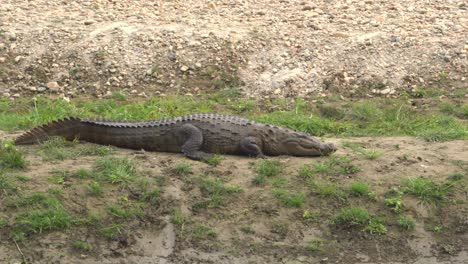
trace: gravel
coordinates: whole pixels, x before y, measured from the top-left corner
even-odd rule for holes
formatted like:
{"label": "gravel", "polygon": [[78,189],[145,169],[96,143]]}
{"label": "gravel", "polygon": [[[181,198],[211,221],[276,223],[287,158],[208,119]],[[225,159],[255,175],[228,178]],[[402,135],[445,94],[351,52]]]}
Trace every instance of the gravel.
{"label": "gravel", "polygon": [[105,96],[113,91],[126,90],[142,97],[178,92],[194,94],[216,90],[228,85],[238,85],[247,97],[301,97],[325,96],[335,92],[345,96],[395,96],[404,91],[410,92],[419,87],[444,89],[450,92],[458,88],[466,88],[468,41],[467,5],[458,0],[410,1],[337,0],[333,1],[265,1],[243,0],[203,1],[198,0],[170,1],[99,1],[23,1],[3,0],[0,6],[0,95],[12,98],[31,96],[40,93],[49,93],[68,98],[82,95]]}

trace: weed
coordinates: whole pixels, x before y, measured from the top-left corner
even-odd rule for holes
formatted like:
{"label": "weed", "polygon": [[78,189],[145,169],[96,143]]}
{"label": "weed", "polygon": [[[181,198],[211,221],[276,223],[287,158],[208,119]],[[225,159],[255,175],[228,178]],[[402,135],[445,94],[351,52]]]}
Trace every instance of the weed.
{"label": "weed", "polygon": [[176,165],[175,170],[176,174],[181,176],[186,175],[193,173],[193,170],[191,164],[183,162]]}
{"label": "weed", "polygon": [[445,253],[450,255],[454,255],[455,254],[457,250],[455,246],[450,244],[443,244],[441,247],[442,251]]}
{"label": "weed", "polygon": [[87,186],[87,193],[92,196],[102,196],[103,192],[103,190],[101,186],[98,182],[94,181]]}
{"label": "weed", "polygon": [[385,205],[391,208],[391,210],[395,212],[395,213],[399,213],[405,207],[403,202],[401,198],[402,197],[395,197],[393,198],[389,198],[384,200]]}
{"label": "weed", "polygon": [[60,208],[59,209],[37,210],[29,211],[25,213],[19,214],[16,218],[17,223],[20,227],[23,232],[41,233],[47,230],[59,230],[68,229],[72,223],[72,219],[64,209]]}
{"label": "weed", "polygon": [[15,193],[18,190],[11,180],[11,178],[1,174],[1,171],[0,174],[0,197],[3,195],[8,196],[11,194]]}
{"label": "weed", "polygon": [[0,229],[1,229],[6,226],[8,225],[8,221],[6,219],[0,218]]}
{"label": "weed", "polygon": [[449,175],[446,179],[450,181],[451,181],[455,182],[460,181],[466,177],[466,175],[461,173],[456,173]]}
{"label": "weed", "polygon": [[91,178],[91,172],[86,169],[82,168],[81,168],[77,170],[74,174],[77,178],[82,179]]}
{"label": "weed", "polygon": [[120,224],[112,224],[108,226],[101,229],[101,233],[104,234],[102,235],[108,239],[114,239],[118,237],[122,232],[123,226]]}
{"label": "weed", "polygon": [[154,205],[158,205],[160,201],[160,197],[161,197],[160,191],[158,188],[154,188],[154,189],[144,192],[140,199],[141,201],[150,203],[150,204]]}
{"label": "weed", "polygon": [[275,192],[274,190],[274,195],[284,206],[288,207],[301,208],[305,201],[305,193],[294,194],[283,190],[276,190]]}
{"label": "weed", "polygon": [[323,162],[315,164],[313,169],[316,174],[335,175],[346,174],[344,175],[354,174],[360,171],[359,167],[353,164],[351,160],[343,156],[339,156],[334,154],[330,156],[330,158]]}
{"label": "weed", "polygon": [[50,137],[48,140],[41,143],[39,152],[43,159],[47,161],[48,160],[64,160],[75,156],[73,152],[68,149],[68,148],[76,146],[78,144],[78,140],[72,141],[68,141],[61,137]]}
{"label": "weed", "polygon": [[362,229],[362,231],[367,232],[371,234],[383,235],[383,234],[387,233],[387,229],[384,224],[380,222],[381,221],[375,219],[371,219],[369,223]]}
{"label": "weed", "polygon": [[63,190],[56,188],[51,187],[51,188],[48,189],[48,193],[52,195],[57,198],[62,198],[63,194]]}
{"label": "weed", "polygon": [[246,234],[255,234],[255,231],[251,225],[244,225],[240,227],[240,231],[241,231]]}
{"label": "weed", "polygon": [[178,209],[173,208],[170,212],[171,212],[171,218],[170,216],[171,223],[176,224],[174,225],[179,225],[179,226],[183,225],[188,222],[188,218],[182,214],[182,212]]}
{"label": "weed", "polygon": [[125,91],[115,91],[117,92],[113,92],[111,98],[117,101],[126,101],[127,99],[127,95]]}
{"label": "weed", "polygon": [[447,79],[449,77],[449,73],[445,72],[440,72],[439,75],[439,79],[444,80],[442,79]]}
{"label": "weed", "polygon": [[114,217],[117,218],[121,219],[126,220],[138,217],[143,215],[143,211],[141,207],[137,206],[126,206],[125,208],[119,205],[111,205],[107,207],[107,212]]}
{"label": "weed", "polygon": [[365,209],[357,207],[351,207],[349,208],[345,208],[343,209],[333,218],[332,223],[335,225],[341,225],[347,227],[351,227],[356,226],[360,227],[367,226],[371,220],[371,216],[369,214]]}
{"label": "weed", "polygon": [[21,182],[25,183],[23,182],[27,182],[31,181],[31,177],[30,177],[23,175],[19,175],[17,176],[16,177],[17,181]]}
{"label": "weed", "polygon": [[266,182],[266,178],[265,176],[257,175],[252,179],[252,184],[258,186],[264,186]]}
{"label": "weed", "polygon": [[318,213],[311,212],[308,210],[304,210],[302,217],[304,221],[309,222],[314,222],[318,220],[320,216]]}
{"label": "weed", "polygon": [[405,230],[414,230],[416,225],[414,220],[412,218],[403,216],[398,216],[397,219],[397,223],[399,227]]}
{"label": "weed", "polygon": [[281,236],[282,237],[286,237],[286,236],[289,231],[289,227],[287,223],[274,223],[271,229],[272,234],[273,233],[275,233]]}
{"label": "weed", "polygon": [[418,197],[420,199],[425,202],[434,202],[443,200],[445,196],[452,186],[453,185],[439,185],[430,180],[425,178],[420,177],[418,178],[410,179],[405,181],[406,187],[404,191],[408,193]]}
{"label": "weed", "polygon": [[219,165],[224,158],[223,156],[219,155],[214,155],[209,158],[204,160],[204,162],[205,162],[210,165],[215,167]]}
{"label": "weed", "polygon": [[344,118],[345,116],[345,111],[337,107],[329,105],[319,104],[318,107],[320,113],[322,117],[335,119],[336,120],[340,120]]}
{"label": "weed", "polygon": [[130,181],[134,179],[136,175],[136,171],[134,163],[130,160],[125,158],[107,157],[96,160],[96,171],[97,175],[96,175],[98,179],[103,179],[113,184],[118,184],[127,185]]}
{"label": "weed", "polygon": [[88,243],[84,241],[80,241],[78,240],[73,242],[73,248],[79,251],[84,252],[88,252],[92,250],[92,248]]}
{"label": "weed", "polygon": [[298,171],[298,176],[302,178],[306,179],[313,178],[311,177],[315,176],[315,171],[311,167],[307,165],[303,165]]}
{"label": "weed", "polygon": [[195,207],[206,208],[218,208],[223,206],[227,195],[231,195],[242,192],[242,188],[235,186],[225,186],[223,181],[216,179],[199,178],[198,183],[201,191],[205,196],[209,196],[207,200],[196,204]]}
{"label": "weed", "polygon": [[283,170],[279,161],[275,160],[263,160],[258,163],[256,167],[256,171],[260,176],[269,177],[273,177],[279,175]]}
{"label": "weed", "polygon": [[316,252],[322,252],[323,250],[324,241],[321,239],[314,239],[308,243],[307,248],[309,251]]}
{"label": "weed", "polygon": [[13,143],[8,141],[0,141],[0,169],[4,168],[13,169],[23,169],[27,166],[23,153],[22,153],[16,149]]}
{"label": "weed", "polygon": [[370,186],[366,183],[362,182],[355,182],[351,184],[350,189],[350,193],[355,196],[365,196],[371,199],[375,199],[375,193],[374,193],[370,190]]}
{"label": "weed", "polygon": [[69,178],[69,173],[65,171],[55,171],[52,176],[51,175],[48,179],[51,183],[58,184],[64,184]]}
{"label": "weed", "polygon": [[271,185],[276,188],[282,188],[287,186],[288,182],[289,181],[285,178],[281,178],[277,177],[278,178],[272,178],[270,181]]}
{"label": "weed", "polygon": [[327,182],[312,182],[311,185],[313,192],[322,198],[335,198],[342,201],[347,199],[346,193],[340,190],[336,184]]}
{"label": "weed", "polygon": [[192,234],[192,238],[199,240],[211,238],[215,238],[217,235],[217,233],[215,231],[208,227],[203,225],[199,225],[195,227]]}

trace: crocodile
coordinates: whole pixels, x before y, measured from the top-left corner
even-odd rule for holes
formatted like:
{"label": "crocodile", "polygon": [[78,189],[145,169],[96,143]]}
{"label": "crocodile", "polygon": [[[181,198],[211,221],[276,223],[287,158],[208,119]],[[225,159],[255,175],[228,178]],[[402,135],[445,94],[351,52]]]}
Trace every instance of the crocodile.
{"label": "crocodile", "polygon": [[141,122],[126,122],[103,120],[90,120],[71,117],[55,121],[32,129],[17,137],[15,141],[17,145],[33,144],[43,142],[50,137],[59,136],[71,141],[77,139],[92,143],[139,150],[183,153],[186,157],[196,160],[208,159],[214,154],[221,154],[244,155],[259,157],[284,155],[297,156],[317,156],[328,155],[338,150],[334,144],[322,142],[308,134],[274,126],[255,122],[241,117],[213,114],[194,114],[176,118]]}

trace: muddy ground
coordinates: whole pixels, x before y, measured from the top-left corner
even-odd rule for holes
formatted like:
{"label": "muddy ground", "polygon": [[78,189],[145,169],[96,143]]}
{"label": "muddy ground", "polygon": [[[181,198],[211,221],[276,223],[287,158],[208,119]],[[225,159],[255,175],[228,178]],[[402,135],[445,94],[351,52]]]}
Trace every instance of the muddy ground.
{"label": "muddy ground", "polygon": [[[336,155],[349,157],[361,170],[354,174],[329,177],[317,177],[337,183],[344,191],[351,182],[362,181],[369,183],[375,195],[375,200],[351,196],[344,201],[315,195],[297,172],[304,164],[312,165],[330,158],[301,158],[281,157],[269,158],[281,162],[284,171],[277,177],[286,181],[285,189],[296,193],[303,192],[307,195],[305,202],[300,208],[286,208],[272,194],[275,183],[257,187],[251,183],[256,174],[253,164],[261,161],[245,157],[228,156],[216,167],[204,163],[188,160],[178,154],[139,152],[119,149],[113,155],[125,157],[136,161],[139,174],[150,179],[160,178],[162,195],[159,204],[145,210],[146,216],[128,221],[117,239],[106,240],[93,228],[78,228],[33,235],[20,245],[21,251],[30,263],[290,263],[468,263],[468,208],[466,204],[467,186],[450,193],[441,203],[425,203],[413,196],[405,194],[403,200],[405,204],[404,214],[416,220],[416,228],[412,231],[403,230],[396,225],[395,215],[383,202],[392,188],[403,185],[404,180],[420,176],[441,183],[449,175],[456,173],[466,173],[468,161],[468,144],[465,140],[440,143],[430,143],[407,137],[393,138],[353,138],[328,140],[340,145],[344,142],[359,142],[366,148],[378,150],[383,155],[375,160],[369,160],[350,149],[341,147]],[[74,171],[80,168],[91,168],[96,157],[84,157],[61,161],[44,161],[38,155],[38,146],[20,147],[28,153],[29,168],[19,174],[29,176],[32,180],[21,185],[22,192],[46,191],[51,185],[63,190],[64,207],[79,219],[121,196],[118,186],[106,185],[104,197],[98,199],[85,194],[85,182],[74,179],[58,185],[50,182],[49,177],[55,171]],[[358,229],[340,228],[330,224],[332,217],[341,208],[349,205],[362,206],[381,218],[388,231],[383,235],[369,234]],[[228,186],[239,186],[243,191],[228,198],[221,208],[200,208],[195,205],[205,198],[193,179],[203,174],[211,178],[224,180]],[[18,263],[23,259],[16,246],[4,231],[0,243],[0,263]],[[171,220],[171,208],[178,208],[190,221],[180,225]],[[174,169],[181,161],[192,164],[193,172],[182,176],[175,173]],[[205,225],[217,234],[195,238],[193,226]],[[79,252],[70,244],[76,240],[86,241],[94,248],[89,252]],[[310,241],[323,241],[320,250],[311,250],[308,246]],[[306,210],[317,216],[312,220],[306,220],[303,215]],[[9,211],[2,207],[0,217],[8,217]],[[440,231],[434,231],[433,225],[440,227]],[[285,230],[278,230],[278,226],[286,226]]]}

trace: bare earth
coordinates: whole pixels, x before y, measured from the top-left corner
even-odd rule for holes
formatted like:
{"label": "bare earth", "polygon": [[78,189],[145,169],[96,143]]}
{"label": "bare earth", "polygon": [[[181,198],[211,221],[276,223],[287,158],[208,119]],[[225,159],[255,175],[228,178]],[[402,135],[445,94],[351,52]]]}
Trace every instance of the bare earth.
{"label": "bare earth", "polygon": [[218,81],[234,80],[247,96],[325,96],[330,92],[339,92],[343,96],[393,96],[404,91],[410,92],[418,87],[454,89],[466,86],[468,41],[467,4],[459,0],[409,1],[340,0],[334,1],[263,1],[241,0],[206,1],[195,0],[173,1],[48,1],[30,1],[3,0],[0,9],[0,95],[13,98],[40,93],[52,93],[68,98],[82,94],[105,97],[112,91],[125,89],[142,97],[176,92],[192,94],[220,87],[208,87]]}
{"label": "bare earth", "polygon": [[[190,160],[195,172],[185,178],[171,173],[175,165],[186,160],[182,155],[162,153],[144,153],[120,149],[117,154],[136,160],[140,171],[149,177],[166,176],[161,205],[150,217],[151,221],[143,220],[133,220],[116,242],[101,239],[98,234],[82,231],[48,233],[26,242],[21,251],[34,263],[135,263],[365,263],[468,263],[468,244],[468,209],[465,204],[446,203],[442,208],[420,202],[406,195],[404,201],[408,208],[406,215],[411,215],[417,221],[416,230],[403,232],[396,226],[389,225],[385,236],[367,235],[359,231],[338,230],[330,226],[328,220],[336,209],[329,200],[308,195],[306,203],[301,209],[284,208],[271,194],[272,187],[254,187],[251,182],[255,174],[249,163],[254,160],[244,157],[227,156],[218,168]],[[348,149],[341,148],[337,154],[349,157],[363,169],[358,174],[336,178],[335,182],[344,187],[355,181],[364,181],[369,183],[377,194],[378,202],[372,203],[369,210],[381,215],[393,216],[382,202],[387,191],[394,186],[401,186],[402,180],[414,177],[422,176],[440,183],[448,174],[467,171],[468,155],[468,145],[465,140],[431,144],[411,138],[360,138],[352,141],[383,152],[383,156],[374,161],[370,161]],[[206,174],[227,181],[229,186],[239,186],[245,191],[229,200],[225,208],[195,210],[192,206],[201,198],[199,190],[191,184],[189,178],[201,174]],[[43,161],[36,155],[38,147],[21,147],[29,153],[30,169],[24,174],[33,178],[24,191],[46,191],[50,184],[47,180],[53,170],[73,171],[79,168],[90,168],[96,158],[89,157],[52,163]],[[63,202],[67,209],[76,212],[89,212],[120,195],[114,186],[106,190],[106,201],[86,196],[85,185],[75,182],[65,187]],[[210,227],[219,235],[214,239],[196,241],[175,234],[182,227],[173,225],[169,220],[169,208],[178,207],[194,221]],[[327,158],[299,158],[277,157],[286,168],[281,176],[291,182],[298,182],[297,171],[303,164],[314,164]],[[0,240],[0,263],[15,263],[22,258],[11,240]],[[80,254],[70,248],[70,241],[79,239],[88,241],[94,249],[91,254]],[[305,249],[308,243],[315,239],[327,240],[324,252],[311,252]],[[319,213],[324,217],[318,222],[307,223],[301,218],[304,209]],[[444,229],[444,235],[438,235],[426,229],[435,216]],[[279,235],[271,230],[275,223],[289,223],[288,234]],[[247,233],[241,231],[241,226],[250,225],[255,232]],[[294,191],[310,193],[308,187],[304,185]],[[351,198],[354,204],[360,204],[359,198]],[[330,141],[339,144],[343,139],[331,139]],[[466,191],[463,197],[451,197],[466,200]],[[453,250],[448,253],[443,249],[448,247]]]}

